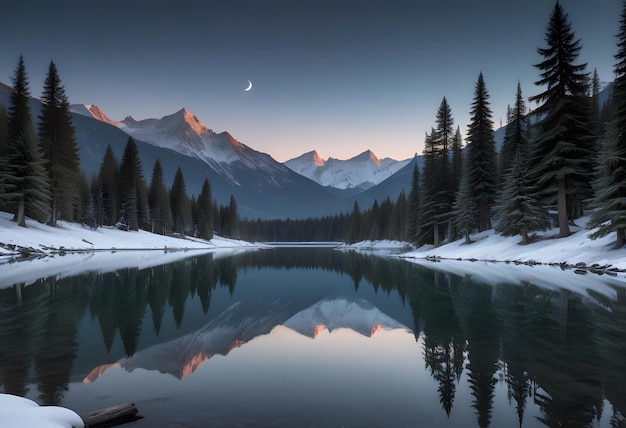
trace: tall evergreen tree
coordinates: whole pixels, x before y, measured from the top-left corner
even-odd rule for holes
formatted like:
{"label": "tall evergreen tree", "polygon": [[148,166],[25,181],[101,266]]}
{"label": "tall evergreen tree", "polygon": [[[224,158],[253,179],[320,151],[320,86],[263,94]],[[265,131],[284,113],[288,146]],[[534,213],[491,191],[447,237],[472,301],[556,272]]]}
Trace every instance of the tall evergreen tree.
{"label": "tall evergreen tree", "polygon": [[451,237],[451,219],[452,205],[454,197],[453,185],[453,178],[451,174],[450,151],[451,153],[454,131],[454,123],[449,105],[445,96],[438,109],[436,116],[436,126],[433,141],[438,172],[437,188],[435,197],[436,227],[435,233],[437,241]]}
{"label": "tall evergreen tree", "polygon": [[197,201],[198,217],[198,233],[199,237],[209,240],[213,238],[213,212],[212,203],[211,188],[208,179],[205,179]]}
{"label": "tall evergreen tree", "polygon": [[469,158],[466,158],[465,163],[466,163],[461,179],[458,191],[457,190],[455,201],[453,205],[455,222],[459,231],[464,233],[465,239],[465,243],[468,244],[472,242],[470,237],[471,233],[475,230],[478,217],[478,212],[477,207],[472,190],[470,186],[470,181],[469,168],[467,164]]}
{"label": "tall evergreen tree", "polygon": [[620,23],[620,28],[618,36],[615,72],[616,76],[613,99],[613,116],[600,143],[599,155],[597,160],[593,185],[595,192],[590,205],[595,208],[587,224],[588,228],[598,228],[590,236],[594,239],[615,232],[616,236],[615,248],[622,248],[626,242],[626,2],[624,2]]}
{"label": "tall evergreen tree", "polygon": [[603,126],[601,116],[602,107],[600,104],[600,100],[601,84],[597,69],[594,69],[592,80],[591,92],[590,123],[591,134],[594,141],[594,149],[601,135]]}
{"label": "tall evergreen tree", "polygon": [[12,79],[13,87],[10,94],[8,118],[8,126],[9,140],[14,140],[21,137],[22,133],[32,126],[33,126],[31,113],[28,101],[30,97],[30,91],[28,85],[28,80],[25,66],[23,56],[20,55],[15,73]]}
{"label": "tall evergreen tree", "polygon": [[15,210],[14,220],[21,226],[26,227],[25,216],[34,218],[41,222],[45,221],[49,213],[48,206],[50,199],[49,183],[45,167],[46,162],[38,148],[38,141],[32,126],[24,130],[18,138],[10,140],[7,150],[7,168],[0,178],[5,188],[4,198],[14,204]]}
{"label": "tall evergreen tree", "polygon": [[172,214],[173,230],[182,235],[186,234],[191,229],[191,218],[190,201],[186,191],[186,187],[182,171],[180,167],[178,167],[169,193],[170,205]]}
{"label": "tall evergreen tree", "polygon": [[587,83],[586,64],[574,64],[582,47],[580,40],[576,39],[567,15],[557,1],[551,16],[546,34],[547,48],[538,48],[538,52],[545,60],[534,66],[541,71],[540,80],[534,83],[539,86],[548,86],[543,92],[530,98],[530,100],[542,103],[534,112],[541,118],[537,123],[537,135],[532,144],[531,151],[531,169],[541,195],[546,202],[553,202],[556,195],[560,236],[568,236],[570,232],[568,221],[573,211],[577,210],[579,199],[587,194],[586,184],[590,181],[592,154],[590,150],[591,140],[588,121]]}
{"label": "tall evergreen tree", "polygon": [[79,156],[75,134],[69,110],[69,102],[65,94],[65,90],[59,77],[55,64],[51,60],[41,98],[42,106],[39,118],[39,138],[45,157],[48,161],[48,170],[51,186],[51,208],[49,224],[54,226],[59,218],[63,218],[69,221],[74,221],[73,215],[79,204]]}
{"label": "tall evergreen tree", "polygon": [[528,232],[543,230],[548,226],[546,214],[536,197],[527,168],[528,160],[528,125],[525,104],[522,95],[521,86],[518,81],[515,105],[508,112],[508,122],[500,157],[502,177],[502,186],[498,191],[494,208],[495,230],[505,236],[522,235],[521,244],[527,244],[529,240]]}
{"label": "tall evergreen tree", "polygon": [[497,185],[497,170],[495,144],[491,109],[490,108],[489,95],[481,72],[476,83],[467,140],[468,144],[468,159],[466,165],[469,186],[472,192],[472,196],[477,208],[477,219],[476,224],[480,232],[491,228],[491,208],[494,204]]}
{"label": "tall evergreen tree", "polygon": [[499,159],[500,163],[500,172],[503,177],[511,170],[514,162],[519,154],[525,160],[528,154],[528,120],[525,102],[522,94],[521,85],[518,81],[515,103],[513,107],[509,109],[509,113],[507,114],[508,120]]}
{"label": "tall evergreen tree", "polygon": [[407,203],[408,204],[407,209],[408,210],[407,217],[407,233],[409,242],[416,243],[418,242],[419,221],[420,203],[420,198],[419,171],[416,158],[414,161],[414,166],[410,191]]}
{"label": "tall evergreen tree", "polygon": [[452,140],[452,172],[451,170],[452,178],[452,194],[454,194],[458,191],[462,175],[463,167],[463,142],[461,134],[460,127],[457,126],[456,131]]}
{"label": "tall evergreen tree", "polygon": [[421,187],[421,191],[419,197],[420,202],[418,216],[419,219],[416,244],[420,245],[429,244],[439,245],[438,234],[436,235],[436,208],[435,200],[440,182],[439,177],[439,172],[437,168],[437,155],[436,148],[433,142],[434,129],[431,129],[431,134],[426,133],[423,154],[423,169]]}
{"label": "tall evergreen tree", "polygon": [[8,124],[8,139],[5,154],[6,167],[0,171],[0,183],[2,183],[4,206],[15,212],[14,219],[20,226],[26,226],[25,216],[29,216],[44,222],[45,218],[44,206],[50,202],[50,191],[45,166],[45,161],[42,157],[32,123],[32,119],[28,102],[30,95],[26,70],[22,56],[20,55],[14,77],[12,78],[13,88],[10,94]]}
{"label": "tall evergreen tree", "polygon": [[6,153],[9,140],[7,111],[4,106],[0,106],[0,210],[7,210],[6,202],[2,196],[6,191],[2,178],[5,175],[8,165],[6,157]]}
{"label": "tall evergreen tree", "polygon": [[148,201],[150,210],[151,222],[151,231],[154,233],[165,234],[172,228],[172,216],[170,203],[168,193],[164,183],[163,172],[160,161],[157,157],[153,169],[148,194]]}
{"label": "tall evergreen tree", "polygon": [[8,120],[6,108],[2,105],[0,105],[0,159],[6,155],[6,148],[8,144],[9,139],[8,124]]}
{"label": "tall evergreen tree", "polygon": [[359,241],[361,228],[362,214],[359,205],[357,201],[355,201],[353,206],[353,210],[349,218],[349,225],[347,229],[347,235],[346,242],[351,244],[355,243]]}
{"label": "tall evergreen tree", "polygon": [[147,187],[143,175],[143,171],[136,144],[133,138],[129,136],[122,158],[119,171],[120,177],[120,193],[122,197],[122,205],[123,217],[129,230],[149,229],[149,213],[147,191]]}
{"label": "tall evergreen tree", "polygon": [[548,225],[546,214],[535,197],[534,193],[520,148],[517,151],[517,155],[503,179],[504,184],[498,195],[494,209],[494,217],[497,223],[495,230],[505,236],[513,236],[519,234],[522,238],[520,244],[529,244],[529,232],[546,229]]}
{"label": "tall evergreen tree", "polygon": [[100,195],[97,199],[102,200],[102,213],[100,225],[104,225],[111,226],[116,224],[119,218],[119,214],[121,209],[121,204],[119,180],[119,164],[109,144],[106,149],[105,154],[98,173],[98,182]]}

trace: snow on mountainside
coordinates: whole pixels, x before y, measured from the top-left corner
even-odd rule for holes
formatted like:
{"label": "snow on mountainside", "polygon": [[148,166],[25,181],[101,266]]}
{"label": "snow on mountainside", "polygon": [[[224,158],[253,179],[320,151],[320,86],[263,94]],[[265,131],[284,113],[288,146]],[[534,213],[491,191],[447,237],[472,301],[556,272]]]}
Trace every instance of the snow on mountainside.
{"label": "snow on mountainside", "polygon": [[101,110],[94,106],[72,105],[73,112],[112,124],[137,140],[145,142],[155,146],[172,150],[183,155],[195,158],[204,162],[237,184],[241,184],[231,166],[238,162],[251,170],[261,170],[271,175],[281,175],[290,170],[266,154],[254,150],[238,141],[228,132],[217,133],[202,124],[196,116],[188,110],[184,108],[173,114],[165,116],[160,119],[151,118],[142,120],[135,120],[132,116],[128,116],[120,122],[111,121]]}
{"label": "snow on mountainside", "polygon": [[88,105],[76,104],[70,106],[70,111],[79,114],[90,117],[90,116],[98,120],[109,124],[115,126],[119,126],[119,122],[113,120],[108,117],[98,106],[94,105]]}
{"label": "snow on mountainside", "polygon": [[296,172],[324,186],[329,186],[340,189],[357,188],[367,189],[380,183],[409,163],[410,159],[399,161],[388,158],[380,160],[372,151],[368,150],[348,160],[342,160],[331,158],[325,161],[314,151],[306,153],[296,158],[287,161],[283,164]]}
{"label": "snow on mountainside", "polygon": [[331,331],[338,328],[345,328],[350,329],[368,338],[381,329],[410,329],[383,313],[369,302],[363,299],[352,299],[345,297],[330,299],[325,299],[306,309],[294,315],[283,324],[305,336],[314,338],[324,329]]}

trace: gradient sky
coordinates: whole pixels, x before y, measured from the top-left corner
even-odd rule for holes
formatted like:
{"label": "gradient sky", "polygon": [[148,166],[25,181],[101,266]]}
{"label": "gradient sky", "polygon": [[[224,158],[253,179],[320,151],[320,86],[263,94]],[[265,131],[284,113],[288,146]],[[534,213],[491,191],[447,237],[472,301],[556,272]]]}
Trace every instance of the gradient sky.
{"label": "gradient sky", "polygon": [[[538,93],[538,70],[531,65],[542,60],[536,49],[545,46],[545,34],[554,0],[503,1],[499,0],[243,0],[103,1],[81,0],[19,0],[0,6],[0,81],[9,85],[20,54],[24,55],[32,95],[40,96],[50,59],[55,62],[71,103],[96,104],[112,119],[162,117],[185,107],[215,132],[228,131],[245,144],[282,162],[315,148],[322,157],[347,159],[371,148],[380,158],[406,159],[422,151],[424,135],[434,124],[436,111],[444,95],[449,101],[455,123],[465,137],[476,79],[482,70],[491,99],[496,128],[513,100],[519,79],[525,98]],[[602,81],[611,81],[622,0],[560,0],[583,47],[578,62],[588,62],[588,72],[596,68]],[[254,82],[253,90],[245,93],[248,78]]]}

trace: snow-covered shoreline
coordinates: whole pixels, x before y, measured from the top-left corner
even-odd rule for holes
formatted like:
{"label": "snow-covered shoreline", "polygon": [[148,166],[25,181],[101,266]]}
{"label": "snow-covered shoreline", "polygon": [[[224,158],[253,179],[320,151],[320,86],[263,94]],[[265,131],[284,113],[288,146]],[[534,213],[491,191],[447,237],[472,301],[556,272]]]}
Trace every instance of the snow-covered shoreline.
{"label": "snow-covered shoreline", "polygon": [[454,270],[453,262],[484,262],[531,266],[544,265],[556,266],[581,273],[608,273],[626,282],[626,248],[613,249],[615,238],[614,233],[592,241],[588,236],[592,232],[583,228],[589,218],[584,217],[577,220],[577,226],[572,226],[572,236],[557,239],[558,229],[550,229],[534,235],[533,242],[527,245],[520,245],[520,236],[504,237],[498,234],[492,229],[471,235],[472,243],[467,244],[461,239],[436,247],[427,245],[407,251],[402,250],[408,243],[393,241],[382,241],[378,242],[366,241],[342,247],[357,250],[389,250],[395,248],[397,252],[391,256],[422,264],[429,261],[450,261],[445,266]]}
{"label": "snow-covered shoreline", "polygon": [[0,211],[0,289],[17,284],[28,285],[40,278],[46,276],[66,277],[90,271],[97,272],[107,272],[131,267],[142,269],[176,261],[188,257],[192,254],[214,253],[214,258],[224,257],[237,252],[250,250],[262,247],[262,245],[215,236],[211,241],[192,238],[169,237],[150,233],[145,231],[129,232],[111,228],[100,228],[96,230],[77,224],[61,222],[59,227],[51,227],[32,220],[27,220],[28,227],[24,228],[11,221],[12,215]]}
{"label": "snow-covered shoreline", "polygon": [[496,233],[491,229],[471,236],[473,243],[465,244],[463,239],[451,242],[436,248],[426,246],[401,254],[404,259],[428,259],[439,258],[443,259],[476,261],[476,260],[534,265],[539,264],[559,265],[564,267],[587,266],[609,266],[619,270],[626,270],[626,248],[613,249],[615,238],[614,234],[592,241],[588,236],[590,231],[583,228],[587,221],[587,216],[577,221],[578,226],[572,227],[573,232],[570,236],[563,238],[557,238],[558,229],[550,229],[544,232],[537,233],[532,243],[525,245],[519,245],[520,236],[504,237]]}
{"label": "snow-covered shoreline", "polygon": [[133,250],[182,250],[205,249],[251,247],[255,245],[248,242],[224,238],[216,236],[209,241],[188,237],[182,238],[155,234],[144,231],[124,231],[111,227],[103,227],[95,230],[78,224],[63,222],[59,222],[59,227],[51,227],[32,220],[27,220],[27,228],[21,227],[11,220],[12,214],[0,211],[0,258],[34,255],[56,254],[71,252],[83,252]]}

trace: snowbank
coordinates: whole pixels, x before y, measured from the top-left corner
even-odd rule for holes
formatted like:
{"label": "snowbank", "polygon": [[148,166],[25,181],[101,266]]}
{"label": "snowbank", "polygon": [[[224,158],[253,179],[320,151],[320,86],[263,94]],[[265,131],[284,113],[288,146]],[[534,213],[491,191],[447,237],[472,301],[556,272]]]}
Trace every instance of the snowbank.
{"label": "snowbank", "polygon": [[374,241],[368,240],[352,244],[343,244],[338,246],[337,248],[342,249],[374,250],[398,250],[406,249],[412,247],[407,242],[391,240],[386,240]]}
{"label": "snowbank", "polygon": [[7,394],[0,394],[0,425],[4,428],[59,428],[84,427],[84,423],[78,414],[64,407],[50,406],[40,406],[36,403],[28,399],[13,395]]}
{"label": "snowbank", "polygon": [[[464,244],[464,238],[435,248],[426,246],[404,253],[400,256],[409,260],[424,259],[436,259],[493,261],[532,265],[543,264],[561,265],[562,267],[588,269],[594,264],[604,268],[611,267],[615,270],[621,271],[626,270],[626,248],[618,249],[613,249],[615,238],[614,234],[595,240],[588,238],[590,231],[583,228],[589,218],[585,217],[577,221],[578,226],[572,227],[573,234],[564,238],[556,238],[559,229],[553,229],[543,232],[537,233],[533,242],[527,245],[519,245],[520,236],[504,237],[491,230],[472,235],[473,244]],[[619,276],[625,278],[624,272],[620,272]]]}
{"label": "snowbank", "polygon": [[164,236],[142,231],[124,231],[110,227],[105,227],[94,230],[78,224],[59,222],[58,227],[51,227],[32,220],[27,220],[27,227],[23,228],[11,221],[12,214],[0,211],[0,256],[12,256],[22,254],[49,254],[67,251],[128,250],[149,249],[173,250],[241,247],[254,245],[247,242],[228,239],[216,236],[210,241],[192,238],[181,238]]}

